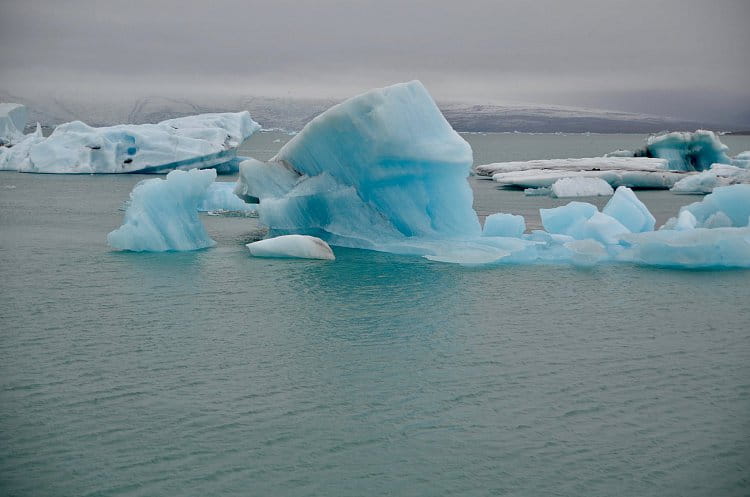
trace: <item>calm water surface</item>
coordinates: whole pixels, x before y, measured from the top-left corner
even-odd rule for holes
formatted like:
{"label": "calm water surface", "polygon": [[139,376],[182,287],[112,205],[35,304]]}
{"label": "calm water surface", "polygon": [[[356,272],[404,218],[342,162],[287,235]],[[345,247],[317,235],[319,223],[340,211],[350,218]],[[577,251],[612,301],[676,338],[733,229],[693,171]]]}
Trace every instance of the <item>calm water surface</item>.
{"label": "calm water surface", "polygon": [[[251,259],[243,244],[262,235],[255,218],[203,217],[218,247],[193,253],[133,254],[109,251],[104,236],[122,222],[121,204],[141,176],[48,176],[0,172],[0,496],[195,496],[218,495],[299,496],[396,495],[400,496],[567,495],[742,496],[750,492],[750,271],[678,271],[609,264],[585,270],[561,266],[528,266],[470,269],[402,256],[336,248],[336,262]],[[468,135],[478,162],[551,157],[588,156],[641,144],[642,135]],[[537,208],[565,203],[496,189],[491,182],[472,179],[478,213],[511,212],[527,215],[530,227],[538,225]],[[683,204],[699,199],[662,192],[639,193],[661,223]],[[266,132],[245,144],[243,153],[269,158],[288,137]],[[735,153],[750,148],[747,138],[725,139]]]}

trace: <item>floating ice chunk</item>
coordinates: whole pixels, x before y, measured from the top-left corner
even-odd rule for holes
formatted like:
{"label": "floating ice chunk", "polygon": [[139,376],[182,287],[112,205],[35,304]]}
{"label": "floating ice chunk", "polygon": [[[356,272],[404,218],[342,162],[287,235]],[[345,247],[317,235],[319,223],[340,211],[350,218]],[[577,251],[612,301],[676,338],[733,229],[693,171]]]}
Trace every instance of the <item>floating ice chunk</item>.
{"label": "floating ice chunk", "polygon": [[27,120],[27,111],[26,107],[20,104],[8,103],[0,103],[0,146],[16,143],[23,139],[23,133]]}
{"label": "floating ice chunk", "polygon": [[240,163],[239,176],[235,192],[240,198],[251,199],[257,202],[261,199],[282,197],[292,189],[300,179],[301,175],[283,163],[266,163],[251,158]]}
{"label": "floating ice chunk", "polygon": [[598,210],[593,204],[575,201],[562,206],[549,209],[540,209],[540,216],[545,230],[554,234],[566,234],[575,225],[592,217]]}
{"label": "floating ice chunk", "polygon": [[547,196],[551,195],[551,189],[546,187],[541,187],[539,188],[528,188],[524,189],[524,196]]}
{"label": "floating ice chunk", "polygon": [[613,189],[607,182],[599,178],[579,177],[567,177],[556,180],[551,187],[552,195],[558,198],[580,197],[589,196],[608,196],[613,194]]}
{"label": "floating ice chunk", "polygon": [[315,237],[303,235],[287,235],[258,241],[246,245],[252,255],[258,257],[300,258],[311,259],[334,260],[335,256],[330,246],[324,241]]}
{"label": "floating ice chunk", "polygon": [[[695,217],[697,227],[709,227],[722,226],[743,227],[748,226],[748,220],[750,216],[750,184],[739,184],[715,188],[712,193],[704,197],[702,201],[690,204],[681,208],[679,212],[688,211]],[[666,223],[662,229],[669,229],[676,221],[674,217]],[[724,216],[714,217],[720,212]]]}
{"label": "floating ice chunk", "polygon": [[634,151],[622,149],[619,149],[612,152],[605,154],[604,158],[605,157],[634,157],[635,155]]}
{"label": "floating ice chunk", "polygon": [[628,229],[616,219],[606,214],[599,212],[595,206],[591,204],[578,202],[571,202],[565,206],[549,209],[539,209],[543,225],[548,232],[552,233],[569,235],[578,240],[592,239],[607,245],[617,244],[620,234],[629,233]]}
{"label": "floating ice chunk", "polygon": [[653,231],[655,224],[655,219],[644,204],[640,201],[632,190],[626,187],[622,186],[617,188],[613,196],[602,210],[602,212],[614,218],[624,225],[631,232],[638,232]]}
{"label": "floating ice chunk", "polygon": [[695,229],[698,223],[695,217],[689,210],[684,210],[679,213],[676,222],[674,226],[674,230],[683,231]]}
{"label": "floating ice chunk", "polygon": [[719,228],[713,229],[697,228],[682,230],[667,230],[623,235],[623,242],[629,246],[617,256],[618,260],[642,264],[672,267],[695,268],[728,267],[750,267],[750,228]]}
{"label": "floating ice chunk", "polygon": [[0,148],[0,170],[17,170],[19,165],[24,168],[28,162],[28,157],[30,149],[35,145],[42,142],[44,139],[40,125],[38,123],[35,132],[24,136],[11,147],[4,146]]}
{"label": "floating ice chunk", "polygon": [[521,237],[526,229],[524,216],[501,213],[496,213],[486,217],[482,235],[485,236],[512,237]]}
{"label": "floating ice chunk", "polygon": [[750,170],[735,166],[723,164],[713,164],[710,170],[690,175],[679,181],[672,187],[671,191],[678,193],[711,193],[715,187],[744,183],[750,183]]}
{"label": "floating ice chunk", "polygon": [[531,170],[582,171],[644,171],[651,172],[668,170],[668,163],[665,159],[627,156],[628,157],[613,156],[611,157],[577,158],[569,159],[553,159],[505,162],[495,163],[477,166],[475,170],[478,176],[492,176],[499,173],[508,173]]}
{"label": "floating ice chunk", "polygon": [[564,243],[564,247],[570,251],[570,260],[574,265],[585,266],[592,266],[608,258],[609,255],[605,247],[600,243],[591,239],[575,240]]}
{"label": "floating ice chunk", "polygon": [[531,169],[512,172],[500,172],[493,175],[492,179],[502,185],[521,188],[537,188],[550,187],[559,179],[572,177],[599,178],[607,182],[614,188],[621,186],[626,186],[631,188],[654,189],[667,189],[671,187],[678,181],[684,177],[684,173],[667,171],[625,170],[585,170],[581,171],[554,169]]}
{"label": "floating ice chunk", "polygon": [[731,165],[745,169],[750,169],[750,151],[745,151],[735,156],[731,161]]}
{"label": "floating ice chunk", "polygon": [[171,170],[213,167],[221,167],[234,160],[238,145],[261,127],[245,112],[236,113],[208,114],[172,119],[156,124],[126,125],[98,128],[91,127],[79,121],[59,125],[49,137],[31,146],[25,159],[7,165],[22,172],[51,173],[163,173]]}
{"label": "floating ice chunk", "polygon": [[208,188],[203,198],[198,207],[198,211],[205,212],[230,211],[247,212],[255,212],[257,205],[248,204],[238,197],[234,192],[236,182],[224,182],[214,181]]}
{"label": "floating ice chunk", "polygon": [[308,234],[317,236],[334,245],[413,253],[425,250],[421,240],[478,238],[482,230],[472,206],[473,196],[467,180],[472,160],[471,148],[449,125],[422,84],[414,81],[368,92],[333,107],[314,119],[281,149],[269,165],[252,164],[241,168],[247,194],[260,198],[259,210],[261,222],[269,227],[271,235],[288,234]]}
{"label": "floating ice chunk", "polygon": [[714,132],[706,130],[698,130],[694,132],[676,132],[652,136],[647,139],[645,156],[668,159],[669,169],[683,171],[700,171],[708,169],[715,163],[730,164],[730,160],[726,153],[728,147],[722,143]]}
{"label": "floating ice chunk", "polygon": [[216,176],[215,170],[171,171],[165,179],[157,178],[146,180],[137,184],[130,195],[130,203],[127,208],[123,225],[108,235],[107,240],[110,246],[116,249],[134,251],[180,251],[200,249],[212,246],[216,243],[210,239],[198,215],[198,207]]}

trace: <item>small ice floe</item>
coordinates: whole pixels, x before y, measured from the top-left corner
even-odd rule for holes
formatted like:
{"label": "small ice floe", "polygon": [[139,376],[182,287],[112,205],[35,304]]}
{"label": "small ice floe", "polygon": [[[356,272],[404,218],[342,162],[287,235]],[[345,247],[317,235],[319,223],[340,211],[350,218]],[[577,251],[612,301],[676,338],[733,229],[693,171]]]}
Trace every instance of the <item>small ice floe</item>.
{"label": "small ice floe", "polygon": [[335,260],[334,254],[330,246],[324,241],[316,237],[304,235],[283,235],[250,243],[246,245],[252,255],[258,257],[295,258],[329,260]]}

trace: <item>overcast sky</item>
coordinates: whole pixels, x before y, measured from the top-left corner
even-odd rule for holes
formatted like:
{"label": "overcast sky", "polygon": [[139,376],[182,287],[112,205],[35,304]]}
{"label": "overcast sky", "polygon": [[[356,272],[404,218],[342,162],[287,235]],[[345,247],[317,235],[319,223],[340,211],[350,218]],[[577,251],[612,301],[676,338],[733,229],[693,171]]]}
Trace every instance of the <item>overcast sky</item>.
{"label": "overcast sky", "polygon": [[134,0],[122,1],[58,0],[0,0],[0,90],[31,99],[51,94],[64,98],[117,99],[148,95],[203,97],[224,96],[344,97],[374,87],[419,78],[438,100],[496,103],[530,103],[589,106],[697,119],[711,116],[750,120],[750,0],[656,0],[410,1],[405,0],[351,1],[317,0],[312,1]]}

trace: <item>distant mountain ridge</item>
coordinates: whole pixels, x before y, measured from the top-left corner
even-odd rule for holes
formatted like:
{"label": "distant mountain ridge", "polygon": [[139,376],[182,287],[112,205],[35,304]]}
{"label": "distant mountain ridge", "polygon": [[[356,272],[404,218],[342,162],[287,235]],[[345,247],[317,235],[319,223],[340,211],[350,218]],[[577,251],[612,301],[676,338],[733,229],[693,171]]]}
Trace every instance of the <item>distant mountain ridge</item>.
{"label": "distant mountain ridge", "polygon": [[[74,120],[81,120],[93,126],[105,126],[117,124],[153,123],[172,118],[210,112],[234,112],[247,109],[254,119],[267,129],[275,128],[296,131],[316,116],[338,102],[330,99],[306,99],[255,97],[240,97],[232,101],[225,100],[213,102],[158,96],[144,97],[128,102],[76,102],[53,97],[32,101],[0,91],[0,101],[23,103],[29,108],[29,125],[39,122],[46,128]],[[668,130],[694,130],[701,127],[716,129],[722,127],[714,123],[693,122],[643,114],[560,106],[524,105],[492,105],[443,102],[438,104],[446,118],[456,130],[466,132],[525,132],[548,133],[554,132],[575,133],[589,132],[602,133],[647,133]]]}

